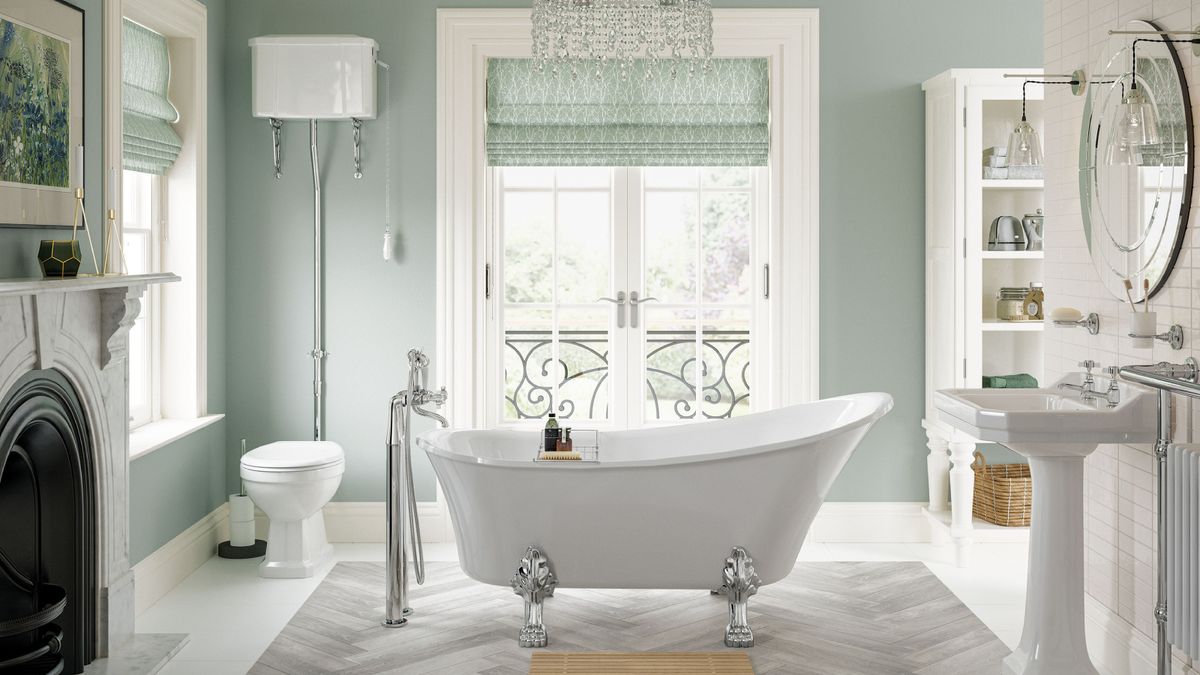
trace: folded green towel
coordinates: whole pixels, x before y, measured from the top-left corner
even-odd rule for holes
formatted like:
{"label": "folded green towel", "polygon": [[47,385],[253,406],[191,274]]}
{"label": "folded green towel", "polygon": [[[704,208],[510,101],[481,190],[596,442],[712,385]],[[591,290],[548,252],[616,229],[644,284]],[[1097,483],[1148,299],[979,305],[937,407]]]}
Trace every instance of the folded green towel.
{"label": "folded green towel", "polygon": [[983,376],[983,388],[1038,388],[1039,385],[1037,379],[1028,374],[1023,373],[1003,376]]}

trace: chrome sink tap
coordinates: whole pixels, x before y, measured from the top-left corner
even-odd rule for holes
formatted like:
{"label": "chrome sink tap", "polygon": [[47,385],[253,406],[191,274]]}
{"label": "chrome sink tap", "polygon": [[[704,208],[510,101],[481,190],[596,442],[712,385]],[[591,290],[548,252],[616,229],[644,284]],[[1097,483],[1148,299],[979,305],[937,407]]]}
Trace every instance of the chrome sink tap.
{"label": "chrome sink tap", "polygon": [[1104,397],[1094,389],[1095,381],[1092,373],[1092,369],[1100,365],[1093,360],[1089,359],[1081,362],[1077,365],[1085,369],[1086,373],[1083,382],[1079,385],[1075,385],[1068,383],[1060,383],[1058,388],[1079,392],[1081,399],[1087,401]]}
{"label": "chrome sink tap", "polygon": [[1101,398],[1105,399],[1109,407],[1116,407],[1120,402],[1120,391],[1118,383],[1120,367],[1116,366],[1111,366],[1103,368],[1109,379],[1109,387],[1103,396],[1097,395],[1093,398]]}

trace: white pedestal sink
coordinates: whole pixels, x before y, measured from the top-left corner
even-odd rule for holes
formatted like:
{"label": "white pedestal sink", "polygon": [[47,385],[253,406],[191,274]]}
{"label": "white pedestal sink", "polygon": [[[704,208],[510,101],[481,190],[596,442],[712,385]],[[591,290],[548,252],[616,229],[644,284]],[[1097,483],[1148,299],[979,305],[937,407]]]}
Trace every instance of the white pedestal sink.
{"label": "white pedestal sink", "polygon": [[1111,407],[1103,395],[1110,380],[1097,377],[1098,400],[1084,401],[1078,392],[1060,388],[1060,384],[1080,385],[1083,374],[1071,374],[1048,389],[965,389],[936,391],[933,398],[941,420],[981,440],[1001,444],[1028,458],[1033,479],[1033,500],[1026,604],[1023,632],[1018,648],[1002,662],[1004,675],[1098,675],[1088,656],[1084,630],[1084,599],[1083,484],[1085,459],[1100,443],[1137,443],[1154,441],[1156,430],[1156,396],[1150,391],[1124,383],[1118,385],[1120,403]]}

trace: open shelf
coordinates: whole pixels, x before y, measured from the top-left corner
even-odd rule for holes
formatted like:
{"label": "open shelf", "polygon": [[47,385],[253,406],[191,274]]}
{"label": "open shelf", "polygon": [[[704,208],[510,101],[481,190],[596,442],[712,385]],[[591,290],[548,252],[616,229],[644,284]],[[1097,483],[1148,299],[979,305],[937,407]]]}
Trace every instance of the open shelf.
{"label": "open shelf", "polygon": [[1040,190],[1044,189],[1044,179],[983,179],[981,182],[983,190]]}
{"label": "open shelf", "polygon": [[1044,251],[983,251],[981,254],[982,259],[989,260],[1044,260]]}
{"label": "open shelf", "polygon": [[985,332],[1036,332],[1043,331],[1045,325],[1044,321],[1033,320],[1029,321],[1004,321],[996,319],[985,319],[982,324],[982,330]]}

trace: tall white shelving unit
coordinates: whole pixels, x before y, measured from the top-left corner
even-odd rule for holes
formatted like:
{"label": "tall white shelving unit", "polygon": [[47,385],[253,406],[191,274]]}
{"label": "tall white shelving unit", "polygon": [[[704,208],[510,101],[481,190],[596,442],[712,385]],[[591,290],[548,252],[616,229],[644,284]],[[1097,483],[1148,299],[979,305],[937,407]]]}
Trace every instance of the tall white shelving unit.
{"label": "tall white shelving unit", "polygon": [[[996,317],[996,294],[1001,286],[1023,286],[1043,279],[1043,251],[987,251],[990,224],[998,215],[1022,216],[1044,206],[1043,180],[983,179],[983,150],[989,146],[1004,146],[1021,115],[1022,79],[1004,79],[1003,73],[1020,73],[1039,80],[1043,71],[1035,69],[951,69],[925,82],[926,109],[926,401],[924,426],[928,440],[929,506],[925,511],[937,541],[953,541],[959,566],[968,564],[973,540],[1020,540],[1028,537],[1027,528],[1002,528],[971,519],[974,479],[970,466],[978,441],[938,421],[932,401],[935,390],[982,386],[982,376],[1027,373],[1043,378],[1043,322],[1000,322]],[[1044,139],[1042,84],[1027,86],[1027,118]]]}

